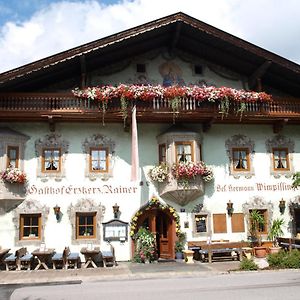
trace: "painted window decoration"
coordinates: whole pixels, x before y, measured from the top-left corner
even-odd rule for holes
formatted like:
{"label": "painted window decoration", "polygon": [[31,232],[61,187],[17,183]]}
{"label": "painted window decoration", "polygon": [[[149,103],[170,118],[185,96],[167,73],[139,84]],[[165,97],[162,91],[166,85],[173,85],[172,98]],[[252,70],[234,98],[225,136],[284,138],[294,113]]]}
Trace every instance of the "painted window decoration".
{"label": "painted window decoration", "polygon": [[[258,231],[263,234],[267,234],[267,227],[268,217],[268,213],[267,209],[255,209],[263,218],[264,219],[264,223],[263,224],[259,224],[259,228]],[[250,214],[252,211],[253,210],[249,210]],[[251,220],[250,221],[251,223]]]}
{"label": "painted window decoration", "polygon": [[42,166],[43,172],[59,172],[61,168],[60,163],[61,152],[60,149],[44,149],[43,152],[43,162]]}
{"label": "painted window decoration", "polygon": [[8,146],[7,149],[7,168],[18,168],[19,166],[19,147]]}
{"label": "painted window decoration", "polygon": [[233,156],[232,154],[233,160],[233,170],[236,171],[249,171],[250,168],[249,163],[249,149],[247,148],[235,148],[231,151],[233,151]]}
{"label": "painted window decoration", "polygon": [[273,167],[275,171],[280,171],[289,170],[289,164],[288,149],[284,148],[273,148]]}
{"label": "painted window decoration", "polygon": [[20,240],[24,240],[41,239],[41,214],[21,214],[20,217]]}
{"label": "painted window decoration", "polygon": [[166,144],[159,144],[159,164],[164,163],[166,163]]}
{"label": "painted window decoration", "polygon": [[95,238],[96,236],[96,213],[94,212],[92,213],[76,213],[76,238],[79,239],[88,239]]}
{"label": "painted window decoration", "polygon": [[175,143],[176,159],[176,163],[183,163],[192,162],[193,160],[193,155],[192,142],[177,142]]}
{"label": "painted window decoration", "polygon": [[203,233],[207,232],[207,215],[195,215],[195,229],[196,233]]}

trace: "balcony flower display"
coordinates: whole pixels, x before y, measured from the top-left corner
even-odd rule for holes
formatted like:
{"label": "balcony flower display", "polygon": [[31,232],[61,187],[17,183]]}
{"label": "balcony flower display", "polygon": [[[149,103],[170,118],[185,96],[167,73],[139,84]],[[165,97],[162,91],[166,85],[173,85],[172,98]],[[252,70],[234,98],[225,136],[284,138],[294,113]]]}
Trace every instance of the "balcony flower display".
{"label": "balcony flower display", "polygon": [[7,169],[1,172],[1,178],[4,182],[11,183],[15,183],[24,184],[26,181],[27,180],[26,175],[24,172],[17,168],[7,168]]}
{"label": "balcony flower display", "polygon": [[164,87],[160,85],[152,86],[154,85],[129,85],[121,84],[117,86],[104,86],[88,87],[84,89],[75,88],[72,92],[76,97],[89,99],[104,102],[108,102],[120,98],[124,98],[129,101],[139,100],[144,101],[151,101],[156,98],[164,98],[169,100],[176,98],[182,99],[185,98],[190,98],[201,102],[205,101],[214,102],[218,100],[223,101],[227,100],[237,102],[268,102],[272,101],[272,97],[264,92],[258,92],[239,90],[227,87],[202,87],[194,85],[195,86],[178,86]]}
{"label": "balcony flower display", "polygon": [[205,182],[210,182],[213,178],[213,173],[211,169],[205,165],[205,163],[201,161],[197,162],[182,162],[176,163],[172,166],[171,171],[173,176],[178,180],[182,180],[183,182],[187,182],[192,179],[199,175],[202,177]]}
{"label": "balcony flower display", "polygon": [[164,163],[160,164],[161,165],[156,166],[150,170],[149,175],[152,181],[157,182],[163,182],[168,179],[169,170],[168,166]]}
{"label": "balcony flower display", "polygon": [[[246,109],[246,103],[253,102],[272,102],[272,97],[264,92],[258,92],[239,90],[227,87],[202,87],[194,85],[192,86],[177,86],[165,87],[161,85],[137,85],[131,84],[129,85],[121,84],[117,86],[106,85],[102,86],[88,87],[84,89],[75,88],[72,92],[75,97],[102,102],[102,110],[104,114],[108,103],[113,102],[119,99],[121,102],[121,110],[124,120],[127,116],[127,111],[128,103],[139,100],[147,102],[152,101],[155,99],[165,99],[170,102],[170,106],[175,114],[179,111],[181,101],[185,99],[194,100],[199,103],[204,102],[215,102],[219,101],[219,110],[222,115],[223,116],[228,114],[230,107],[232,107],[234,112],[238,113],[242,116],[243,111]],[[235,102],[235,106],[231,104]]]}

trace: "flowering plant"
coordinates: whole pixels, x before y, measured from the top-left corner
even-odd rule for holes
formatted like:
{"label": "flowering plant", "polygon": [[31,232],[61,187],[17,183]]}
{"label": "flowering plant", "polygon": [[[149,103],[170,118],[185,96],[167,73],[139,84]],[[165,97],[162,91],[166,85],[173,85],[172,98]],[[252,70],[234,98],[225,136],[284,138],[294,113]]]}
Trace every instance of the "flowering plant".
{"label": "flowering plant", "polygon": [[22,184],[26,182],[27,178],[26,179],[26,175],[24,172],[17,168],[8,168],[2,172],[1,173],[1,178],[4,182],[13,183],[18,183]]}
{"label": "flowering plant", "polygon": [[259,101],[264,102],[268,102],[272,101],[272,97],[264,92],[258,92],[239,90],[227,87],[220,87],[220,88],[209,86],[211,87],[189,86],[176,86],[166,87],[159,85],[154,86],[152,85],[131,85],[121,84],[117,86],[106,85],[104,86],[88,87],[84,89],[75,88],[72,92],[77,97],[100,101],[108,102],[122,97],[129,101],[139,100],[146,101],[151,101],[156,98],[164,98],[170,100],[177,98],[183,99],[184,98],[191,98],[200,102],[205,101],[214,102],[218,100],[222,101],[249,102],[255,102]]}
{"label": "flowering plant", "polygon": [[163,182],[168,178],[169,169],[167,165],[164,163],[159,164],[161,165],[156,166],[150,170],[149,175],[152,181]]}
{"label": "flowering plant", "polygon": [[134,260],[137,262],[145,263],[146,259],[150,262],[154,260],[155,259],[156,251],[156,239],[154,234],[148,230],[142,227],[141,227],[136,234],[135,238],[136,242],[135,247],[135,251]]}
{"label": "flowering plant", "polygon": [[201,161],[197,162],[181,162],[173,164],[171,171],[173,176],[178,180],[183,180],[187,181],[187,180],[195,178],[198,175],[202,176],[203,180],[207,182],[211,181],[213,178],[213,173],[211,169],[205,165],[205,163]]}
{"label": "flowering plant", "polygon": [[272,102],[272,97],[264,92],[258,92],[239,90],[227,87],[202,87],[194,85],[192,86],[180,86],[176,85],[167,87],[160,85],[138,85],[130,84],[131,85],[121,84],[117,86],[109,85],[90,87],[83,89],[75,88],[72,92],[75,97],[88,99],[98,101],[102,103],[103,123],[104,121],[104,113],[106,112],[108,103],[120,99],[121,105],[121,111],[124,121],[126,120],[128,103],[134,101],[139,100],[147,102],[156,99],[165,99],[168,101],[173,112],[173,117],[174,119],[179,111],[180,104],[183,99],[191,99],[197,101],[198,103],[206,101],[211,102],[219,101],[219,110],[223,118],[223,116],[228,114],[231,103],[234,102],[238,104],[233,106],[233,108],[242,117],[243,112],[246,110],[246,103],[251,102]]}

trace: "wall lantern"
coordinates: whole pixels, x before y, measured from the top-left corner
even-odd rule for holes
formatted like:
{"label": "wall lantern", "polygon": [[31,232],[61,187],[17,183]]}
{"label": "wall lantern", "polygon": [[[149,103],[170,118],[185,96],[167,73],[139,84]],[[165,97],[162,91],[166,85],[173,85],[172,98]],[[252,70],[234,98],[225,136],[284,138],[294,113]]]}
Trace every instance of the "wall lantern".
{"label": "wall lantern", "polygon": [[61,212],[60,213],[60,208],[57,204],[55,205],[57,206],[53,207],[54,213],[56,217],[56,220],[59,221],[60,220],[60,216]]}
{"label": "wall lantern", "polygon": [[227,204],[227,209],[226,207],[228,215],[231,216],[232,216],[234,210],[233,205],[233,204],[229,199],[229,202]]}
{"label": "wall lantern", "polygon": [[286,203],[284,199],[282,198],[279,202],[279,210],[281,214],[284,214],[286,206]]}
{"label": "wall lantern", "polygon": [[117,219],[118,217],[119,209],[119,207],[116,202],[115,205],[111,208],[113,208],[114,218]]}

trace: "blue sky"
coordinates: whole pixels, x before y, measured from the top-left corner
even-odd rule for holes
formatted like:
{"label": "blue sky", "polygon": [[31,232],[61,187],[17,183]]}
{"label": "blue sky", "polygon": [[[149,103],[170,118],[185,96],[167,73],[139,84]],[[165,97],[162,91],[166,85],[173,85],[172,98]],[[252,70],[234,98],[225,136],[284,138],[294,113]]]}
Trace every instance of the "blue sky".
{"label": "blue sky", "polygon": [[300,0],[253,0],[249,1],[239,0],[120,0],[0,0],[0,73],[100,38],[159,18],[180,11],[229,33],[286,58],[300,64],[300,20],[299,16],[300,8]]}
{"label": "blue sky", "polygon": [[[59,2],[63,2],[60,0],[0,0],[0,26],[9,21],[12,22],[21,23],[27,20],[32,15],[36,12],[47,8],[51,4]],[[99,3],[106,5],[118,2],[117,0],[100,0]],[[72,0],[72,2],[84,2],[81,0]]]}

